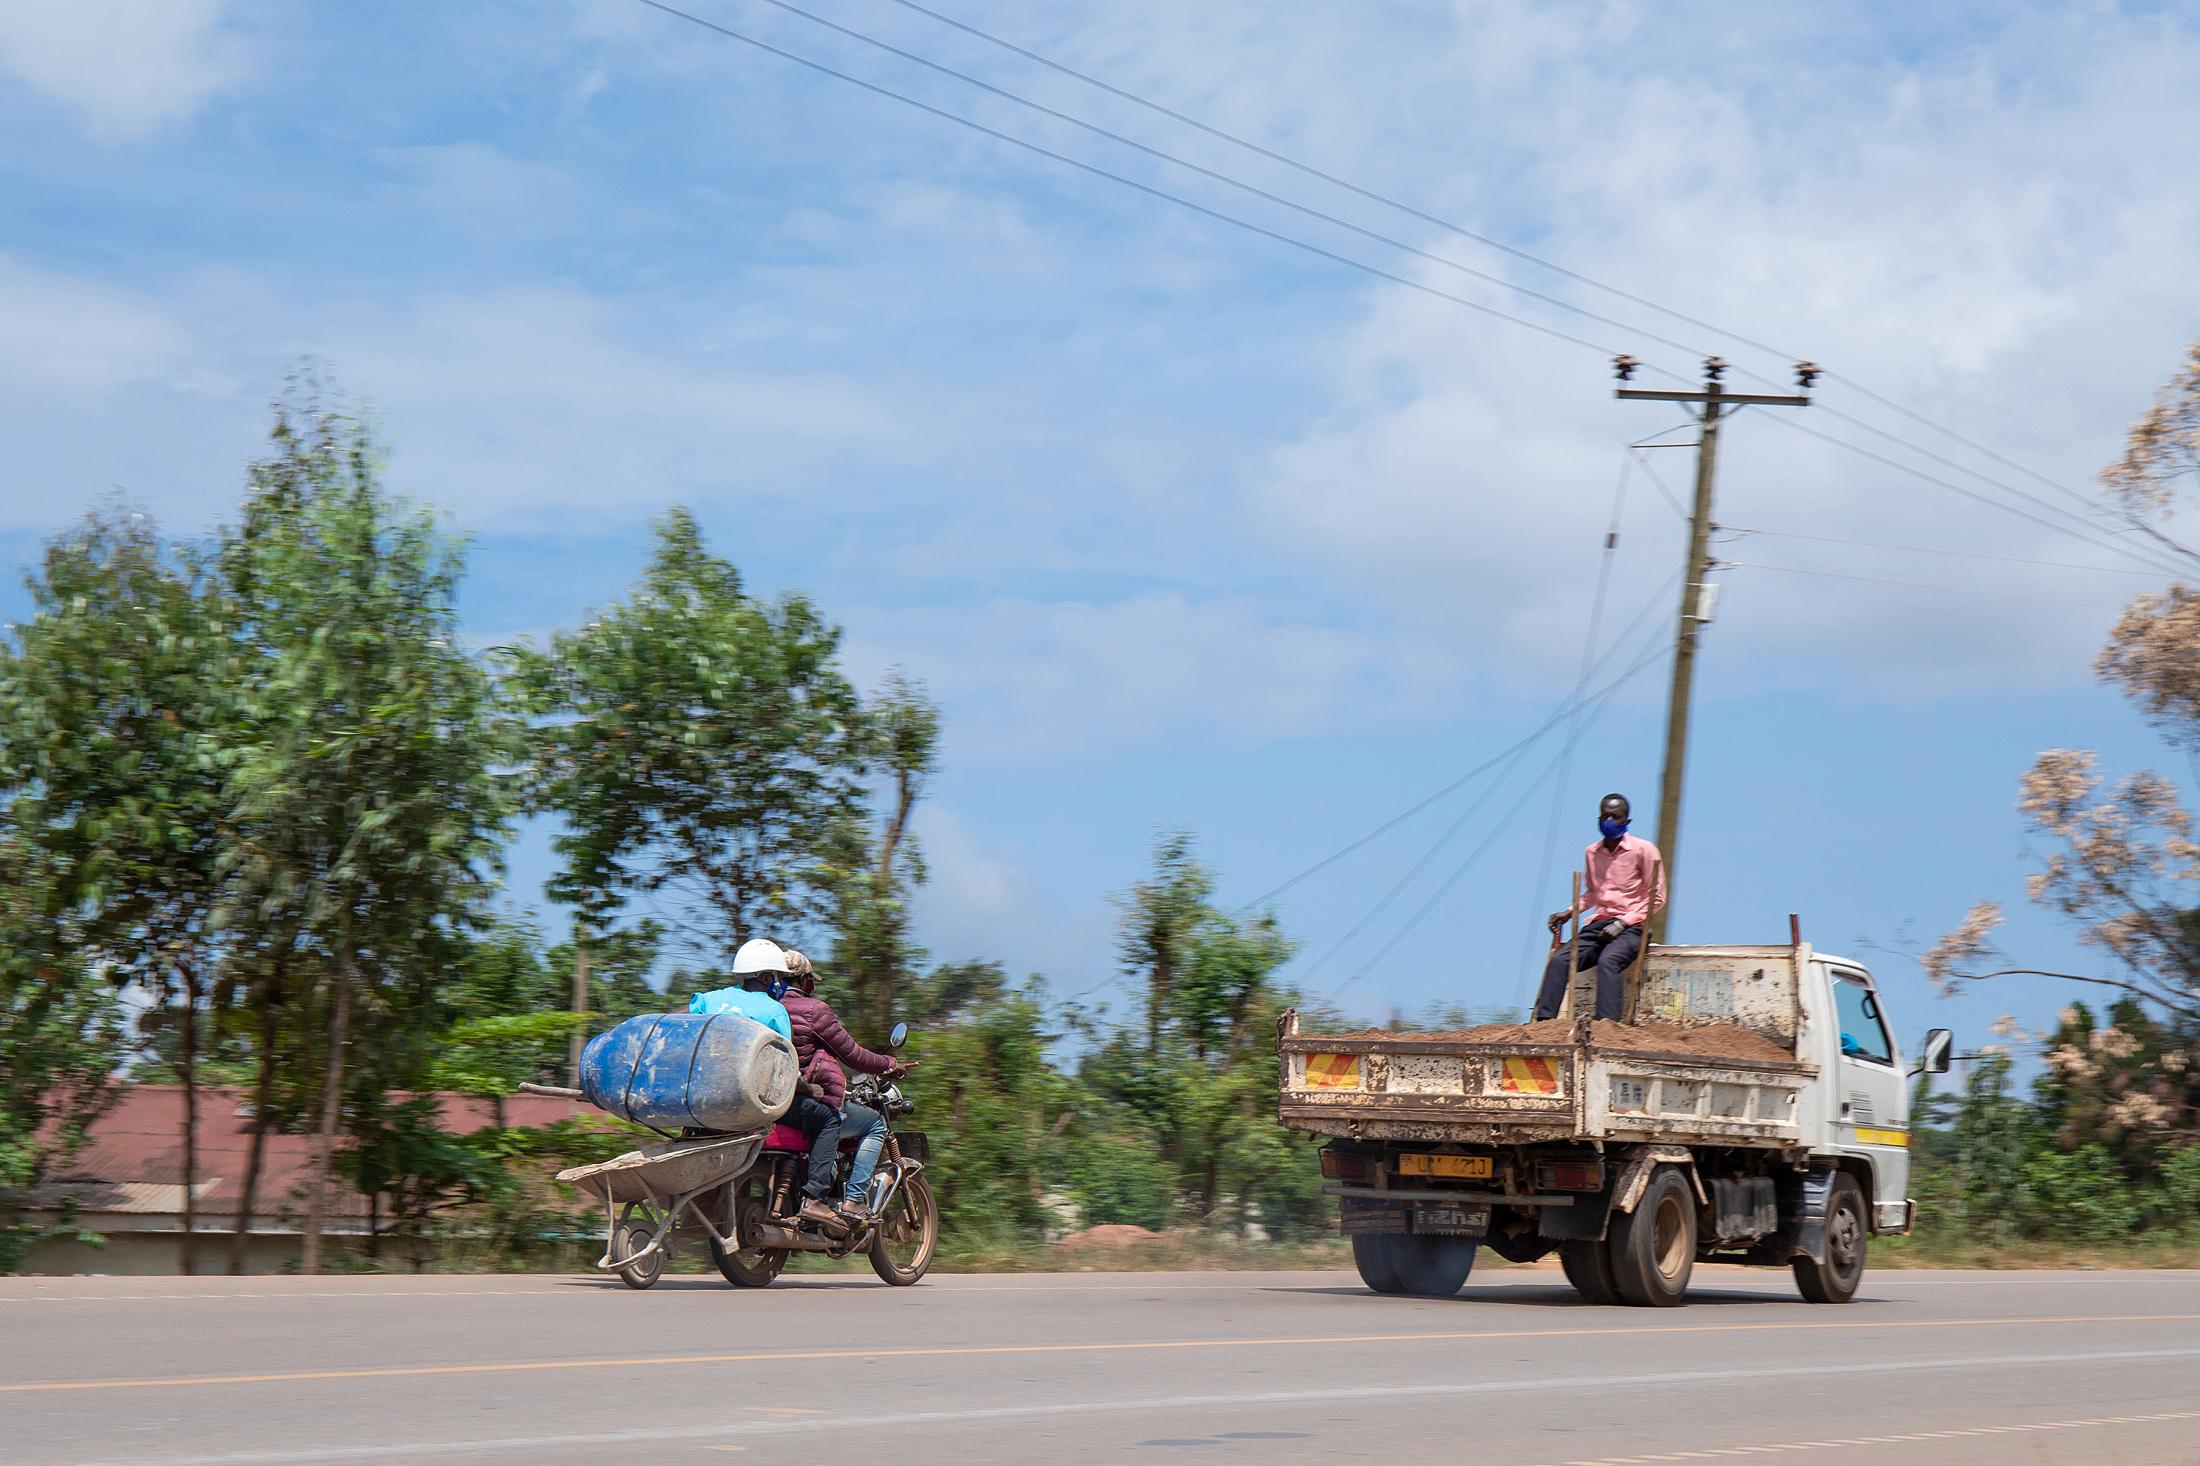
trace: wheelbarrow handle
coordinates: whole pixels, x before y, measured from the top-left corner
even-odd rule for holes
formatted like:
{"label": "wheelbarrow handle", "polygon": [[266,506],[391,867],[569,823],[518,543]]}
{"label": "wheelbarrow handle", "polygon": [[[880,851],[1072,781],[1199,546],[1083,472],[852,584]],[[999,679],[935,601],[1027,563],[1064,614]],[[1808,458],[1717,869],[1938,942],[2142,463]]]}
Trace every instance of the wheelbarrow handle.
{"label": "wheelbarrow handle", "polygon": [[518,1085],[519,1092],[528,1094],[573,1100],[581,1100],[585,1098],[583,1092],[576,1088],[540,1085],[530,1082],[523,1082]]}

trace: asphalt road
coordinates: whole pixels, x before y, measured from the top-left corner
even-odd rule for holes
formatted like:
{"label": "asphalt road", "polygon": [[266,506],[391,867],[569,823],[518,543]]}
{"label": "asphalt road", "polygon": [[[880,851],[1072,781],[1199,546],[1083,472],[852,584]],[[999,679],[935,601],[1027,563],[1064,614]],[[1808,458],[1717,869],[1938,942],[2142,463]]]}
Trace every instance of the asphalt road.
{"label": "asphalt road", "polygon": [[944,1276],[898,1291],[863,1276],[790,1278],[763,1292],[738,1292],[711,1278],[671,1277],[647,1294],[591,1277],[0,1279],[0,1459],[17,1466],[100,1462],[164,1466],[273,1466],[277,1463],[710,1463],[736,1456],[851,1462],[1501,1462],[1508,1466],[1789,1457],[1844,1463],[2200,1463],[2200,1273],[1875,1272],[1850,1306],[1804,1306],[1784,1273],[1701,1268],[1687,1309],[1656,1311],[1581,1306],[1552,1269],[1486,1269],[1450,1301],[1377,1298],[1344,1273]]}

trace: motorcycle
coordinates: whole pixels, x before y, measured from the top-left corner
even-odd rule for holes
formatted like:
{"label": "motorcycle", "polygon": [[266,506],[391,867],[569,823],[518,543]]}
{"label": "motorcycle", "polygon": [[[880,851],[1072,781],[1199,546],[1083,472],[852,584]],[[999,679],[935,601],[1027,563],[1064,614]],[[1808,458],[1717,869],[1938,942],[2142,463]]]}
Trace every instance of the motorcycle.
{"label": "motorcycle", "polygon": [[[776,1279],[794,1252],[819,1252],[836,1259],[864,1250],[875,1274],[885,1283],[907,1287],[925,1276],[936,1249],[940,1213],[923,1169],[930,1155],[927,1138],[922,1131],[895,1128],[895,1120],[916,1108],[895,1082],[863,1074],[851,1081],[847,1099],[876,1110],[887,1122],[887,1139],[870,1187],[868,1220],[839,1234],[799,1220],[809,1162],[809,1135],[794,1126],[779,1124],[771,1127],[753,1164],[726,1185],[717,1220],[728,1234],[722,1237],[716,1225],[707,1229],[706,1241],[712,1260],[728,1282],[740,1287],[765,1287]],[[842,1142],[839,1161],[844,1171],[858,1142],[852,1137]],[[888,1044],[890,1051],[906,1040],[906,1025],[896,1024]]]}
{"label": "motorcycle", "polygon": [[[922,1131],[895,1128],[894,1121],[916,1108],[896,1082],[861,1074],[849,1085],[848,1100],[870,1106],[886,1120],[887,1137],[870,1185],[867,1219],[857,1225],[826,1230],[799,1217],[809,1165],[810,1135],[784,1122],[747,1134],[690,1130],[656,1145],[601,1163],[560,1171],[557,1178],[603,1200],[608,1221],[606,1249],[597,1266],[613,1271],[630,1287],[644,1289],[656,1284],[682,1230],[700,1230],[720,1275],[736,1287],[768,1287],[795,1252],[818,1252],[837,1259],[863,1250],[878,1278],[895,1286],[913,1285],[927,1273],[937,1246],[940,1212],[924,1172],[930,1149]],[[860,1141],[851,1135],[840,1145],[836,1180],[843,1178]],[[582,1099],[577,1090],[523,1083],[521,1091],[563,1098]],[[907,1024],[896,1023],[886,1048],[896,1050],[907,1041]]]}

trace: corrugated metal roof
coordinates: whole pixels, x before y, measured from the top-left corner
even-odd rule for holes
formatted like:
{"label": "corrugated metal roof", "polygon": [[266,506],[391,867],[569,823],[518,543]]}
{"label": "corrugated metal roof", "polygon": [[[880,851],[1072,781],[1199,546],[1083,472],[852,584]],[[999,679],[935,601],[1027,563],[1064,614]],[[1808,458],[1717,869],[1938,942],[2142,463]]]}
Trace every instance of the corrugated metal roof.
{"label": "corrugated metal roof", "polygon": [[[184,1095],[179,1086],[142,1085],[125,1088],[107,1113],[92,1124],[88,1144],[57,1177],[34,1193],[33,1205],[59,1205],[61,1196],[74,1195],[79,1209],[138,1215],[180,1214]],[[208,1213],[233,1213],[239,1204],[252,1141],[250,1093],[242,1089],[211,1087],[200,1090],[195,1138],[198,1209]],[[271,1132],[266,1137],[253,1212],[263,1218],[300,1210],[313,1154],[311,1136]],[[524,1095],[505,1100],[505,1122],[512,1126],[540,1126],[573,1117],[600,1116],[601,1112],[576,1101]],[[496,1123],[489,1100],[443,1092],[435,1096],[442,1126],[455,1134],[468,1134]],[[365,1215],[366,1199],[340,1186],[330,1196],[331,1211],[338,1215]],[[95,1194],[118,1202],[113,1207],[90,1199]],[[392,1100],[413,1098],[400,1092]]]}

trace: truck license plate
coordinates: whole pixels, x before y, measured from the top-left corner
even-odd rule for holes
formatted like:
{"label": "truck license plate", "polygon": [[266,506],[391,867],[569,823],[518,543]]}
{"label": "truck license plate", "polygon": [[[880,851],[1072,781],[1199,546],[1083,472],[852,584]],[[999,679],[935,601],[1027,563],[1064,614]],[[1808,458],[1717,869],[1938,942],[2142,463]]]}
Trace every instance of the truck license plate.
{"label": "truck license plate", "polygon": [[1408,1153],[1399,1157],[1400,1174],[1476,1180],[1492,1179],[1494,1162],[1491,1157]]}
{"label": "truck license plate", "polygon": [[1480,1236],[1487,1234],[1491,1209],[1485,1205],[1465,1205],[1420,1203],[1415,1206],[1413,1229],[1416,1233],[1435,1233],[1455,1235]]}

